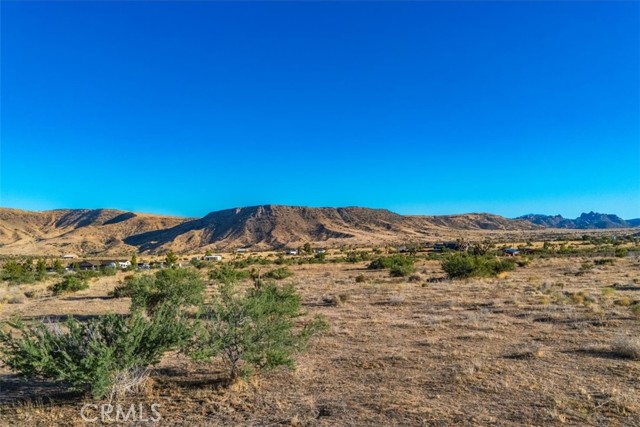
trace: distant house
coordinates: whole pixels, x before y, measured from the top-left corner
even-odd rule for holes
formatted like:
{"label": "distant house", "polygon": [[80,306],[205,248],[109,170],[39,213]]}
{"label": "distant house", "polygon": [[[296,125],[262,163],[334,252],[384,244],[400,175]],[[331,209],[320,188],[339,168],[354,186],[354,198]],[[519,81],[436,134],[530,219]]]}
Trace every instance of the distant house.
{"label": "distant house", "polygon": [[286,254],[289,255],[298,255],[298,253],[299,253],[297,249],[290,249],[286,251]]}
{"label": "distant house", "polygon": [[97,261],[90,261],[84,260],[77,264],[79,270],[86,270],[84,271],[93,270],[99,270],[101,264]]}
{"label": "distant house", "polygon": [[222,259],[223,259],[221,255],[205,255],[203,258],[204,261],[222,261]]}
{"label": "distant house", "polygon": [[236,251],[234,252],[239,253],[244,253],[248,252],[248,248],[238,248],[234,250]]}
{"label": "distant house", "polygon": [[516,256],[520,254],[520,252],[518,249],[512,248],[505,248],[507,249],[503,249],[503,254],[506,256]]}
{"label": "distant house", "polygon": [[322,248],[316,248],[315,250],[314,248],[314,253],[317,254],[324,254],[326,253],[326,249]]}
{"label": "distant house", "polygon": [[64,259],[73,259],[77,258],[77,256],[76,254],[68,253],[69,254],[65,254],[61,257]]}

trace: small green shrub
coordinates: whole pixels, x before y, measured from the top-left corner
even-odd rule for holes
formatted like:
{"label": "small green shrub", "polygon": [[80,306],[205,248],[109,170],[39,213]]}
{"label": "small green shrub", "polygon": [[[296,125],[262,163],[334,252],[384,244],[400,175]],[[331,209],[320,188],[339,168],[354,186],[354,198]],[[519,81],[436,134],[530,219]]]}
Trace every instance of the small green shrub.
{"label": "small green shrub", "polygon": [[515,262],[511,259],[501,259],[490,256],[475,256],[462,253],[447,256],[441,261],[441,265],[444,271],[448,274],[449,278],[462,278],[479,277],[494,276],[502,272],[515,270]]}
{"label": "small green shrub", "polygon": [[616,248],[614,254],[615,252],[615,257],[622,258],[626,257],[628,254],[628,250],[624,248]]}
{"label": "small green shrub", "polygon": [[384,269],[389,268],[391,277],[402,277],[407,276],[415,272],[414,259],[405,255],[395,254],[395,255],[379,257],[372,261],[368,266],[369,269]]}
{"label": "small green shrub", "polygon": [[19,331],[19,338],[9,332],[0,331],[0,360],[14,371],[27,378],[39,378],[65,382],[71,391],[90,391],[94,398],[103,398],[108,395],[122,374],[141,370],[158,363],[165,352],[177,348],[191,336],[192,331],[178,316],[175,308],[165,304],[151,320],[138,311],[129,316],[111,314],[93,318],[83,324],[71,316],[62,324],[39,323],[34,326],[28,326],[20,322],[10,323],[11,329]]}
{"label": "small green shrub", "polygon": [[151,314],[163,303],[168,302],[176,306],[187,305],[196,305],[202,303],[205,286],[197,271],[186,269],[165,269],[158,272],[154,275],[135,275],[126,277],[124,284],[116,288],[113,293],[115,297],[131,297],[132,310],[145,309]]}
{"label": "small green shrub", "polygon": [[223,284],[236,282],[250,277],[250,272],[246,270],[241,270],[236,268],[230,264],[224,264],[218,268],[213,270],[209,272],[209,277],[211,280],[215,280]]}
{"label": "small green shrub", "polygon": [[308,341],[313,335],[327,326],[319,317],[307,323],[300,329],[294,328],[296,319],[302,315],[300,297],[291,286],[279,287],[273,283],[268,283],[261,287],[251,289],[242,293],[237,291],[233,283],[221,285],[219,292],[201,314],[202,326],[194,341],[188,346],[191,356],[198,360],[208,360],[216,356],[222,356],[229,368],[230,376],[233,381],[240,375],[248,376],[254,370],[267,370],[280,366],[292,367],[294,363],[294,354],[304,349]]}
{"label": "small green shrub", "polygon": [[10,260],[5,263],[0,271],[0,279],[8,281],[13,284],[26,284],[35,282],[44,278],[44,274],[42,274],[36,270],[31,259],[28,259],[21,263],[14,260]]}
{"label": "small green shrub", "polygon": [[63,280],[51,286],[50,288],[54,295],[59,295],[67,293],[71,293],[90,288],[89,287],[88,281],[86,278],[75,275],[69,275],[71,276],[66,276]]}
{"label": "small green shrub", "polygon": [[265,273],[264,277],[268,279],[281,280],[292,276],[293,272],[288,269],[288,267],[281,267],[274,270]]}
{"label": "small green shrub", "polygon": [[371,255],[369,252],[363,251],[351,251],[346,254],[345,261],[348,262],[353,263],[372,260],[371,259]]}
{"label": "small green shrub", "polygon": [[390,276],[393,277],[403,277],[411,275],[416,271],[416,268],[412,265],[402,264],[404,265],[395,265],[390,268]]}

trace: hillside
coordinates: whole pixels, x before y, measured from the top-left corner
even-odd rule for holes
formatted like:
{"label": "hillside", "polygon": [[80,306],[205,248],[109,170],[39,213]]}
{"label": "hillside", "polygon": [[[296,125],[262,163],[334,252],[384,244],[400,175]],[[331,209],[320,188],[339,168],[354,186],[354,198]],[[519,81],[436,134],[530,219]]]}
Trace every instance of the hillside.
{"label": "hillside", "polygon": [[129,236],[149,231],[169,228],[189,220],[182,218],[145,214],[109,209],[66,209],[37,212],[24,211],[15,209],[0,208],[0,254],[30,254],[59,255],[65,253],[81,253],[87,255],[132,252],[138,249],[127,245],[122,240]]}
{"label": "hillside", "polygon": [[537,225],[552,228],[577,229],[601,229],[624,228],[630,228],[640,226],[640,219],[625,220],[613,214],[604,214],[591,212],[589,213],[583,213],[578,217],[574,219],[569,219],[559,215],[550,216],[550,215],[531,214],[519,217],[518,219],[525,220]]}
{"label": "hillside", "polygon": [[43,254],[58,255],[69,252],[87,255],[126,253],[135,251],[148,252],[160,252],[171,249],[178,252],[198,251],[204,248],[227,249],[249,246],[258,249],[275,249],[312,242],[329,246],[348,244],[377,244],[400,240],[424,240],[442,233],[459,230],[529,230],[541,227],[522,220],[513,220],[490,214],[473,214],[438,216],[403,216],[387,210],[356,207],[336,208],[316,208],[274,205],[257,206],[216,211],[197,219],[169,217],[106,209],[89,210],[85,209],[32,212],[0,208],[0,254]]}

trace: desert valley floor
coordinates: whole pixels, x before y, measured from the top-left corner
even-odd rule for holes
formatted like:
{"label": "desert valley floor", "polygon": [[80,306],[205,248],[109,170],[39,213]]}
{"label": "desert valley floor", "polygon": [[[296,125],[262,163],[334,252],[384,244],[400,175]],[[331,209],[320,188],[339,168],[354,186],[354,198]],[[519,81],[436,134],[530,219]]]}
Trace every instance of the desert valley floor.
{"label": "desert valley floor", "polygon": [[[162,425],[207,426],[249,425],[256,426],[361,426],[365,425],[414,426],[482,425],[513,426],[581,425],[640,426],[640,362],[627,357],[623,347],[640,336],[640,316],[629,308],[640,299],[640,261],[634,257],[616,259],[613,264],[592,266],[586,257],[540,259],[496,279],[444,280],[439,261],[422,260],[417,263],[418,274],[411,279],[389,277],[387,270],[366,270],[366,263],[319,264],[292,266],[295,275],[286,281],[295,283],[309,315],[323,314],[331,329],[313,341],[310,350],[298,357],[295,371],[280,370],[225,387],[221,366],[200,365],[179,354],[168,355],[153,372],[151,386],[136,400],[161,404]],[[0,373],[0,426],[92,425],[81,420],[79,410],[87,398],[64,394],[54,383],[23,383],[4,368]],[[51,297],[43,285],[1,286],[3,300],[29,289],[33,297],[1,305],[0,320],[54,318],[71,314],[84,318],[110,312],[127,313],[129,300],[110,298],[109,293],[125,273],[92,281],[90,289],[66,296]]]}

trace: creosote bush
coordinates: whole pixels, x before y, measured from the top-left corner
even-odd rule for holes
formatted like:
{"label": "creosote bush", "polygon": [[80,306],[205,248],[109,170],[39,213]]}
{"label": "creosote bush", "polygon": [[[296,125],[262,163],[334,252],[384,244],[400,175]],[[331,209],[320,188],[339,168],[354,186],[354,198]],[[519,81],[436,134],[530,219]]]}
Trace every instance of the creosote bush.
{"label": "creosote bush", "polygon": [[444,271],[448,274],[449,278],[463,278],[480,277],[495,276],[503,272],[515,270],[515,262],[511,259],[502,259],[491,256],[476,256],[463,253],[459,253],[448,256],[441,261],[441,265]]}
{"label": "creosote bush", "polygon": [[54,295],[59,295],[67,293],[71,293],[90,288],[89,287],[88,280],[82,276],[70,275],[71,276],[66,276],[63,280],[51,286],[50,288]]}
{"label": "creosote bush", "polygon": [[197,271],[189,269],[165,269],[158,272],[154,275],[128,276],[123,285],[115,288],[113,294],[117,297],[131,297],[132,310],[144,309],[150,314],[163,303],[167,302],[177,306],[184,305],[197,305],[202,303],[205,286]]}
{"label": "creosote bush", "polygon": [[267,282],[243,292],[237,290],[234,284],[231,282],[220,286],[219,291],[210,304],[203,307],[200,317],[201,323],[197,334],[188,349],[192,357],[197,360],[207,360],[216,356],[222,356],[229,368],[230,377],[233,382],[240,375],[247,376],[256,371],[273,369],[279,366],[294,367],[294,353],[304,349],[310,338],[316,333],[326,328],[326,323],[320,318],[316,318],[297,328],[295,320],[302,315],[300,297],[291,285],[283,287]]}
{"label": "creosote bush", "polygon": [[379,257],[372,261],[368,266],[369,269],[382,269],[389,268],[391,277],[402,277],[410,275],[416,271],[413,258],[403,255],[397,254],[395,255]]}
{"label": "creosote bush", "polygon": [[209,274],[209,278],[223,284],[229,283],[233,283],[250,277],[251,273],[247,270],[238,269],[231,264],[224,264],[218,268],[210,271]]}
{"label": "creosote bush", "polygon": [[281,280],[292,276],[293,272],[286,267],[282,267],[275,269],[268,272],[264,274],[264,278],[270,279]]}
{"label": "creosote bush", "polygon": [[0,331],[0,360],[13,370],[28,378],[41,378],[65,382],[71,391],[90,391],[94,398],[105,398],[116,384],[118,377],[158,363],[165,352],[176,348],[191,335],[190,330],[179,317],[175,306],[165,305],[158,309],[151,319],[138,310],[129,316],[111,314],[97,317],[83,323],[70,316],[63,324],[41,322],[32,327],[20,322],[11,323],[10,327],[20,333],[18,338],[10,332]]}

